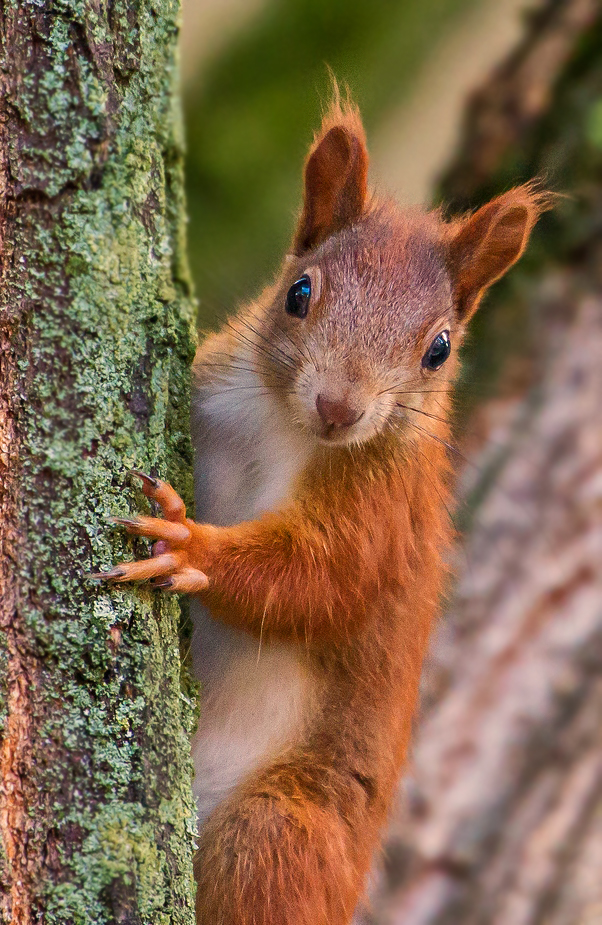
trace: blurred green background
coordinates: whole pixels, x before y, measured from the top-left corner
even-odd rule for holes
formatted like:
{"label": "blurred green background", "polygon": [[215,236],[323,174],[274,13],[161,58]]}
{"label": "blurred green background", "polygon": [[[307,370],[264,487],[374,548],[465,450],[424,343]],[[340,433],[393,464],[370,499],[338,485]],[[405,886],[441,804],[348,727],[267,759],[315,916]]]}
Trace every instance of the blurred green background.
{"label": "blurred green background", "polygon": [[199,322],[202,328],[214,326],[219,318],[256,294],[271,277],[289,242],[300,201],[302,161],[329,95],[329,67],[341,83],[348,85],[363,114],[371,147],[373,180],[405,202],[430,202],[436,176],[451,156],[466,96],[517,39],[524,11],[534,5],[524,0],[297,0],[184,0],[182,56],[187,144],[187,189],[190,215],[189,254],[200,307]]}

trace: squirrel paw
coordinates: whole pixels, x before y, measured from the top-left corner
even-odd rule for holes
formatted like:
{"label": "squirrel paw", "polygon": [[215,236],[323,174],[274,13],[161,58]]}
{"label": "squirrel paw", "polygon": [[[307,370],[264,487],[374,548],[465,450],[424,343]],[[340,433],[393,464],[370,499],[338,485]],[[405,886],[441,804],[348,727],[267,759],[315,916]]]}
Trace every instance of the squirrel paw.
{"label": "squirrel paw", "polygon": [[170,485],[136,470],[131,473],[141,479],[144,494],[159,504],[164,518],[141,516],[133,518],[112,518],[113,522],[122,525],[131,534],[153,538],[158,541],[153,546],[151,559],[120,564],[109,571],[93,574],[92,578],[117,582],[142,581],[153,579],[156,588],[177,592],[197,593],[208,587],[209,581],[204,573],[191,565],[190,555],[198,545],[194,535],[199,530],[199,526],[187,518],[184,502]]}

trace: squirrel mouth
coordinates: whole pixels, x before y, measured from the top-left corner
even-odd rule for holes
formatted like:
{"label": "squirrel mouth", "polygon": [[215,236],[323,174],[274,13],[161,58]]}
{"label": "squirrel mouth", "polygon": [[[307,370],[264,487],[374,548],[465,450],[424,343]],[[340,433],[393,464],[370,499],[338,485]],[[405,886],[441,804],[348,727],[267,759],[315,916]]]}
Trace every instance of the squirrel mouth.
{"label": "squirrel mouth", "polygon": [[352,442],[355,432],[355,427],[364,416],[362,411],[353,423],[346,424],[324,423],[320,428],[317,434],[320,439],[328,444],[344,444]]}

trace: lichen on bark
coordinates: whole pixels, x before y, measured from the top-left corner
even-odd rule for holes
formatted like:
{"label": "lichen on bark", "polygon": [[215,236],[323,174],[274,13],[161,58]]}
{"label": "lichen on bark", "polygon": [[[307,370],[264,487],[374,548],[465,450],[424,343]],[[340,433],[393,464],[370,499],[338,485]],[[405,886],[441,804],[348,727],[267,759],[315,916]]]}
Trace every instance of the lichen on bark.
{"label": "lichen on bark", "polygon": [[192,354],[194,308],[185,261],[181,131],[178,107],[176,46],[179,6],[174,0],[57,0],[6,2],[1,21],[4,94],[2,127],[0,364],[4,383],[0,408],[0,495],[3,589],[0,610],[4,640],[4,726],[0,828],[4,844],[2,911],[5,921],[57,923],[189,923],[194,920],[192,872],[193,822],[188,741],[193,709],[182,687],[178,646],[178,605],[147,590],[110,590],[87,579],[86,574],[133,555],[132,545],[108,520],[144,507],[145,500],[126,474],[133,467],[166,476],[190,499],[191,481],[188,417],[188,370]]}

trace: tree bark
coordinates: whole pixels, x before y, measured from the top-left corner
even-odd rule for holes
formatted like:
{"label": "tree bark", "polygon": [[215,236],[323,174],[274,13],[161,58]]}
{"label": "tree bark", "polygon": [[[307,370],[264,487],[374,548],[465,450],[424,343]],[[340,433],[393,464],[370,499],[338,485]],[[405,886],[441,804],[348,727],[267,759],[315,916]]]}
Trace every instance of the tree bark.
{"label": "tree bark", "polygon": [[187,374],[193,350],[193,308],[183,246],[182,148],[176,89],[176,44],[179,12],[176,0],[81,0],[6,0],[0,15],[3,82],[0,155],[0,552],[3,724],[0,801],[2,921],[15,923],[193,923],[193,824],[188,737],[193,712],[180,680],[177,603],[147,590],[110,590],[85,576],[133,553],[133,546],[108,519],[143,508],[144,497],[126,475],[132,467],[166,476],[188,497],[191,493]]}
{"label": "tree bark", "polygon": [[[460,153],[443,183],[443,198],[460,207],[472,207],[519,181],[543,175],[548,185],[571,194],[542,225],[525,264],[485,307],[467,361],[461,432],[476,428],[483,437],[496,437],[496,446],[465,437],[461,441],[483,472],[475,477],[471,466],[460,473],[460,487],[468,505],[467,534],[456,553],[459,581],[450,606],[435,635],[425,673],[421,715],[411,764],[387,847],[386,878],[375,904],[375,920],[388,925],[595,925],[602,921],[602,587],[600,567],[602,548],[602,290],[600,229],[602,220],[602,14],[599,4],[585,0],[549,0],[529,25],[522,45],[471,100]],[[494,386],[488,373],[497,342],[516,345],[499,381],[506,383],[498,398],[480,406],[468,392],[468,381]]]}

